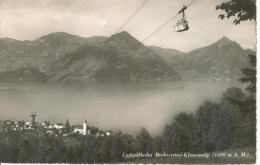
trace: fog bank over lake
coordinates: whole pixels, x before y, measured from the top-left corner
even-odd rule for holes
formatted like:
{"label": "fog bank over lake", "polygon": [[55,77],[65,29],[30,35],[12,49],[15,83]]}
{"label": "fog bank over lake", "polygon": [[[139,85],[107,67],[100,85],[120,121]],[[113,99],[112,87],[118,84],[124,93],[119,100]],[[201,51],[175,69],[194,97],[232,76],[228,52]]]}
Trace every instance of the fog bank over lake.
{"label": "fog bank over lake", "polygon": [[104,129],[119,129],[123,132],[129,133],[133,133],[140,129],[140,127],[144,127],[154,134],[160,133],[166,124],[170,122],[175,115],[181,112],[190,112],[194,111],[206,100],[218,101],[222,94],[229,87],[242,87],[241,83],[235,82],[230,83],[226,82],[193,82],[175,82],[153,83],[131,84],[121,84],[99,85],[84,87],[50,86],[51,85],[12,85],[0,84],[0,120],[4,120],[8,119],[15,120],[31,120],[30,116],[30,112],[35,111],[38,115],[36,119],[38,121],[65,122],[67,117],[72,124],[81,124],[84,119],[88,120],[89,124]]}

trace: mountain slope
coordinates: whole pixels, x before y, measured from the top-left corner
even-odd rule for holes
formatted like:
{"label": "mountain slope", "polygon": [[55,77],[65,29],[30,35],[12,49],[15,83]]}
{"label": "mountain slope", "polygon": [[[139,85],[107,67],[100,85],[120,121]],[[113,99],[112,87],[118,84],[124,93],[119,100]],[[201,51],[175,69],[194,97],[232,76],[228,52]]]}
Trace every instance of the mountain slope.
{"label": "mountain slope", "polygon": [[82,82],[97,81],[102,82],[125,81],[152,81],[166,79],[180,80],[180,76],[185,79],[206,79],[210,78],[227,79],[236,79],[241,76],[241,69],[248,66],[248,54],[256,54],[251,50],[245,50],[237,43],[225,37],[214,43],[208,46],[194,50],[188,53],[184,53],[174,49],[167,49],[156,47],[147,47],[126,32],[119,33],[109,37],[94,37],[86,38],[62,32],[48,34],[33,41],[20,41],[8,38],[0,38],[0,73],[14,71],[25,68],[34,68],[42,72],[51,76],[50,81],[75,82]]}
{"label": "mountain slope", "polygon": [[241,76],[241,68],[248,66],[248,58],[246,52],[240,45],[233,41],[225,37],[223,37],[218,41],[206,47],[201,48],[193,51],[189,53],[185,56],[186,65],[186,69],[190,70],[194,70],[201,74],[202,77],[225,77],[237,78],[240,74]]}
{"label": "mountain slope", "polygon": [[97,37],[85,38],[78,36],[62,32],[55,32],[57,33],[52,33],[45,36],[39,38],[34,41],[34,42],[41,50],[45,50],[47,55],[51,55],[53,57],[51,58],[60,59],[64,55],[70,52],[72,52],[84,45],[91,44],[96,44],[105,40],[107,38],[103,37]]}
{"label": "mountain slope", "polygon": [[251,55],[256,55],[256,52],[250,49],[245,49],[246,54]]}
{"label": "mountain slope", "polygon": [[180,72],[184,69],[183,66],[184,59],[185,53],[179,51],[175,49],[169,49],[163,48],[152,46],[148,47],[155,52],[157,54],[169,65],[177,71]]}
{"label": "mountain slope", "polygon": [[123,32],[113,35],[105,41],[97,45],[88,45],[80,48],[76,51],[74,53],[70,53],[55,64],[51,68],[49,73],[51,78],[50,81],[56,81],[69,83],[74,82],[109,82],[120,81],[124,82],[135,81],[153,81],[167,79],[179,80],[180,76],[161,59],[155,52],[151,50],[133,37],[127,32]]}
{"label": "mountain slope", "polygon": [[47,81],[47,76],[43,73],[38,70],[39,69],[33,68],[22,68],[17,70],[1,73],[0,74],[0,82],[18,83],[19,82],[25,83],[26,82],[32,82],[43,83]]}
{"label": "mountain slope", "polygon": [[233,41],[226,37],[224,37],[219,40],[211,45],[194,50],[188,53],[183,53],[173,49],[166,49],[155,47],[149,47],[154,51],[169,65],[177,71],[181,75],[183,79],[209,79],[209,78],[226,80],[229,79],[236,79],[240,77],[242,68],[248,67],[249,63],[248,58],[248,54],[255,54],[255,52],[251,50],[245,50],[237,43]]}
{"label": "mountain slope", "polygon": [[33,41],[20,41],[6,38],[0,39],[0,72],[6,72],[23,68],[28,67],[33,67],[45,72],[47,68],[51,65],[57,60],[61,58],[66,54],[74,51],[80,47],[87,44],[96,44],[105,40],[105,37],[97,37],[85,38],[69,34],[67,33],[59,32],[57,33],[52,33],[45,36],[39,38]]}

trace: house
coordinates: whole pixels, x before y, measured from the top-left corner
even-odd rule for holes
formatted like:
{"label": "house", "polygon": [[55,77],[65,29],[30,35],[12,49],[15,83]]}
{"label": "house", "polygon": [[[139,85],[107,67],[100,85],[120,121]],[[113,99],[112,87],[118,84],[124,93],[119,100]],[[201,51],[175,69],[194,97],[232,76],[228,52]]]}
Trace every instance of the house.
{"label": "house", "polygon": [[55,123],[54,126],[54,128],[59,129],[63,129],[64,127],[62,123]]}
{"label": "house", "polygon": [[47,130],[46,133],[50,134],[54,134],[55,133],[51,130]]}
{"label": "house", "polygon": [[97,137],[102,136],[100,137],[109,136],[113,133],[110,131],[103,131],[102,130],[98,131],[95,135]]}
{"label": "house", "polygon": [[73,132],[76,133],[83,134],[83,126],[81,125],[75,125],[74,128]]}
{"label": "house", "polygon": [[14,122],[10,120],[7,120],[3,122],[7,125],[13,125],[14,127],[15,123]]}
{"label": "house", "polygon": [[50,129],[54,129],[54,127],[55,129],[54,124],[51,124],[47,127]]}
{"label": "house", "polygon": [[105,132],[106,136],[109,136],[113,133],[111,131],[107,131]]}
{"label": "house", "polygon": [[50,124],[50,122],[44,121],[45,122],[41,123],[41,126],[46,129],[49,128]]}
{"label": "house", "polygon": [[32,122],[28,121],[26,121],[25,124],[27,126],[32,126]]}
{"label": "house", "polygon": [[1,125],[0,129],[3,131],[10,130],[14,130],[15,126],[15,123],[13,121],[9,120],[4,120],[6,121],[1,121]]}
{"label": "house", "polygon": [[24,129],[32,129],[32,122],[28,121],[25,121],[24,125]]}

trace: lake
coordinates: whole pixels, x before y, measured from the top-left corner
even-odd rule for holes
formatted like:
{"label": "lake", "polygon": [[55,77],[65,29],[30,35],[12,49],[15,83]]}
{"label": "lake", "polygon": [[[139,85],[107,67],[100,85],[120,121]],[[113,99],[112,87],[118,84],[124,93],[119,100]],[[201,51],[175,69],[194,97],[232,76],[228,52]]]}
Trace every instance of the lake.
{"label": "lake", "polygon": [[206,82],[200,81],[188,82],[179,82],[143,83],[119,84],[95,85],[84,87],[76,86],[40,85],[20,85],[0,84],[0,119],[4,120],[8,119],[13,120],[31,120],[30,115],[32,111],[37,112],[37,121],[65,122],[68,117],[71,124],[80,124],[86,119],[90,125],[96,126],[102,129],[110,129],[115,130],[119,129],[123,132],[130,133],[134,133],[142,127],[144,127],[154,134],[160,133],[163,129],[165,124],[170,123],[174,116],[181,112],[194,112],[205,100],[218,101],[226,89],[233,86],[243,87],[240,83],[236,82],[229,83],[227,82]]}

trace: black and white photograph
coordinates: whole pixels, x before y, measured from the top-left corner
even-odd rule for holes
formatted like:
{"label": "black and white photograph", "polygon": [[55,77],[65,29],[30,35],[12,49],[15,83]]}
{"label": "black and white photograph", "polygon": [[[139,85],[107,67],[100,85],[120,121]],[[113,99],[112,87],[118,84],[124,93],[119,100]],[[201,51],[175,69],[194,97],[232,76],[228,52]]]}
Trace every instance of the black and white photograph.
{"label": "black and white photograph", "polygon": [[257,5],[256,0],[0,0],[0,163],[59,164],[256,164],[256,136],[257,110],[256,106],[257,58]]}

